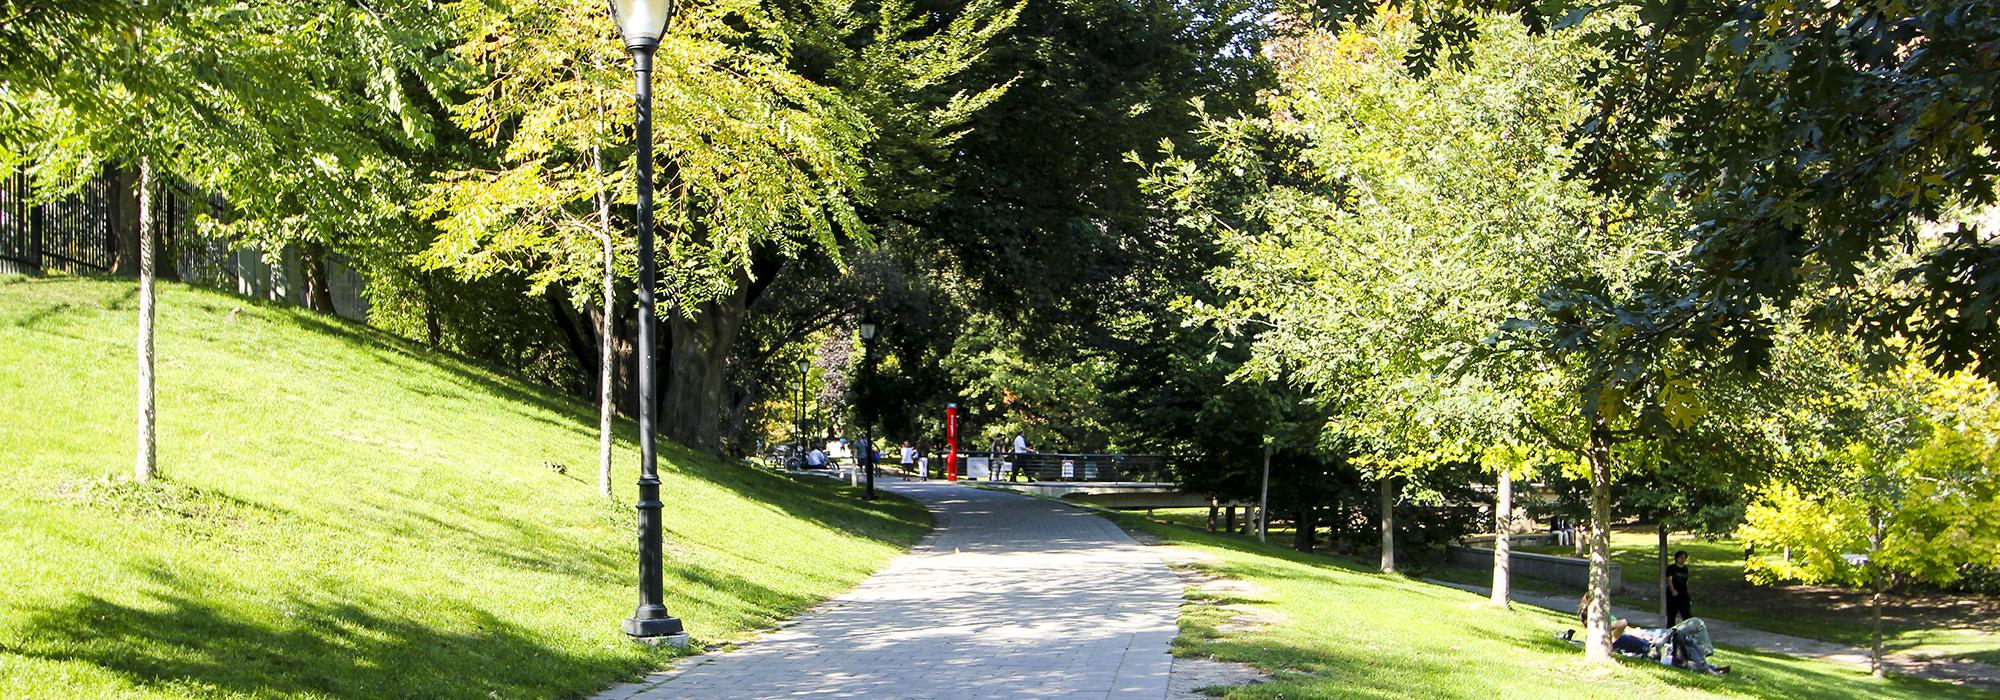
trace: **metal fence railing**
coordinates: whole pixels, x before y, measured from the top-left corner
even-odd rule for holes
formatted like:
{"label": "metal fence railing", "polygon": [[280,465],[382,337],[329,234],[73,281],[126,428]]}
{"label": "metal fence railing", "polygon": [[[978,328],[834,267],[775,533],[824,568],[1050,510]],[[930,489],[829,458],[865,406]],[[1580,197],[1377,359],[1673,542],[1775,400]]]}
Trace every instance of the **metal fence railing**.
{"label": "metal fence railing", "polygon": [[36,204],[28,177],[18,174],[0,182],[0,272],[37,272],[55,270],[77,273],[110,271],[116,252],[115,230],[112,220],[115,211],[109,183],[103,178],[93,179],[78,191],[53,201]]}
{"label": "metal fence railing", "polygon": [[1122,454],[973,452],[961,451],[959,455],[969,463],[975,459],[984,460],[984,473],[990,478],[1001,480],[1125,482],[1171,482],[1168,460],[1165,455],[1140,455]]}
{"label": "metal fence railing", "polygon": [[[119,272],[124,247],[137,243],[136,212],[130,177],[118,178],[109,173],[93,178],[77,191],[39,204],[29,176],[18,173],[0,180],[0,273],[37,274],[56,272],[75,274]],[[203,218],[231,216],[231,209],[221,196],[172,178],[161,178],[154,191],[153,220],[163,253],[160,277],[277,301],[302,303],[298,255],[290,246],[272,256],[221,237],[203,234]],[[337,254],[326,261],[328,285],[337,314],[360,320],[366,319],[365,280]]]}

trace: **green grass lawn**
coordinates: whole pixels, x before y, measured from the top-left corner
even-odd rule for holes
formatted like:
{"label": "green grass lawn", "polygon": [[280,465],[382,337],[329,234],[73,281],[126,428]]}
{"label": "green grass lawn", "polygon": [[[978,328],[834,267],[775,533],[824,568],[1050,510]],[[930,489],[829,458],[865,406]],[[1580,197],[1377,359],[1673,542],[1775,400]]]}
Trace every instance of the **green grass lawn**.
{"label": "green grass lawn", "polygon": [[[1228,689],[1228,698],[1425,698],[1571,697],[1970,698],[1991,696],[1946,684],[1901,677],[1878,681],[1842,666],[1725,648],[1715,660],[1735,667],[1732,676],[1716,678],[1635,660],[1604,668],[1583,663],[1581,647],[1555,639],[1556,632],[1576,626],[1569,617],[1522,605],[1507,611],[1487,606],[1483,596],[1370,570],[1373,564],[1299,553],[1238,538],[1214,536],[1132,515],[1120,515],[1127,527],[1145,530],[1210,559],[1197,566],[1213,574],[1254,584],[1255,591],[1220,596],[1190,592],[1203,603],[1184,607],[1175,653],[1251,663],[1276,674],[1275,682]],[[1246,614],[1222,605],[1240,606],[1266,621],[1260,626],[1232,627],[1230,620]]]}
{"label": "green grass lawn", "polygon": [[[1695,614],[1734,622],[1756,629],[1866,648],[1872,641],[1872,624],[1865,594],[1823,587],[1754,585],[1744,579],[1742,543],[1731,540],[1711,541],[1685,535],[1671,535],[1669,551],[1687,550],[1690,554],[1690,588],[1695,594]],[[1885,613],[1885,648],[1924,656],[1962,657],[2000,665],[2000,601],[1969,596],[1920,595],[1896,598]],[[1658,586],[1657,534],[1650,530],[1620,530],[1612,532],[1613,558],[1620,564],[1627,587],[1652,592]],[[1207,508],[1177,508],[1153,510],[1151,518],[1193,528],[1205,528]],[[1440,566],[1427,569],[1424,576],[1482,586],[1490,585],[1490,572]],[[1515,586],[1540,593],[1580,595],[1579,589],[1517,576]],[[1618,595],[1617,603],[1640,610],[1659,610],[1656,596]],[[1570,556],[1574,550],[1563,546],[1516,546],[1521,551]],[[1271,543],[1288,544],[1293,540],[1290,528],[1272,528],[1268,538]]]}
{"label": "green grass lawn", "polygon": [[[661,665],[673,652],[632,644],[617,627],[635,604],[635,456],[628,423],[617,452],[618,505],[595,496],[596,410],[493,370],[434,353],[334,318],[178,285],[161,286],[159,314],[159,483],[132,484],[135,286],[128,281],[7,278],[0,285],[0,563],[0,698],[295,697],[535,698],[577,696]],[[904,550],[929,522],[921,506],[898,498],[865,505],[831,480],[801,480],[715,461],[663,444],[667,605],[687,623],[697,645],[739,639],[850,587]]]}
{"label": "green grass lawn", "polygon": [[[1744,579],[1743,545],[1733,540],[1710,541],[1676,534],[1670,537],[1669,552],[1685,550],[1690,554],[1690,590],[1694,595],[1694,611],[1697,615],[1732,621],[1750,628],[1864,647],[1872,643],[1872,622],[1864,593],[1822,587],[1753,585]],[[1967,596],[1931,595],[1897,597],[1884,613],[1885,649],[1929,656],[1958,656],[2000,665],[2000,602]],[[1651,531],[1613,531],[1613,560],[1621,564],[1626,586],[1654,592],[1658,585],[1657,535]],[[1642,610],[1658,610],[1657,597],[1622,596],[1617,602]],[[1558,546],[1525,546],[1519,550],[1569,556],[1574,550]]]}

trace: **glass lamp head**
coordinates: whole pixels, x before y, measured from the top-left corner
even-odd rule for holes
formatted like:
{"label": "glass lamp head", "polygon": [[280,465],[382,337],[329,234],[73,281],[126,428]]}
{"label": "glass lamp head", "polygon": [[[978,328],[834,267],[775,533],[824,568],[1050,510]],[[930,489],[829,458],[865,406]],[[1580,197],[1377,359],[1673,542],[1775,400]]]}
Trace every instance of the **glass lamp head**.
{"label": "glass lamp head", "polygon": [[872,322],[864,322],[860,324],[860,334],[864,340],[872,340],[876,336],[877,330],[876,324]]}
{"label": "glass lamp head", "polygon": [[672,0],[610,0],[612,14],[623,36],[628,49],[652,49],[658,46],[674,9]]}

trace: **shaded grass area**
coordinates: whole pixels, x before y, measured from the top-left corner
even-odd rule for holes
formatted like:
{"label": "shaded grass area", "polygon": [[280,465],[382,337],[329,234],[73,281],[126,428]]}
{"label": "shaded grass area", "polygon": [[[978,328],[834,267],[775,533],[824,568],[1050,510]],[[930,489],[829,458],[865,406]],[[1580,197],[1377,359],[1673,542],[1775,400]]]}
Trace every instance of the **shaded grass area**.
{"label": "shaded grass area", "polygon": [[[134,293],[127,280],[0,278],[0,416],[0,592],[0,697],[574,697],[659,666],[676,652],[631,644],[617,626],[635,605],[635,452],[630,424],[620,425],[616,504],[595,495],[596,410],[488,368],[430,351],[337,319],[177,285],[162,284],[159,309],[160,483],[132,484]],[[803,479],[722,463],[665,443],[662,448],[667,604],[700,644],[740,639],[854,585],[913,543],[929,520],[921,506],[895,497],[867,505],[832,480]]]}
{"label": "shaded grass area", "polygon": [[[1735,622],[1750,628],[1862,647],[1872,644],[1872,620],[1867,593],[1831,587],[1793,585],[1759,586],[1744,579],[1743,544],[1732,540],[1708,540],[1676,534],[1669,539],[1669,553],[1684,550],[1690,553],[1690,582],[1695,614]],[[1885,649],[1926,656],[1956,656],[2000,665],[2000,600],[1973,596],[1917,593],[1891,596],[1884,615]],[[1642,610],[1657,610],[1659,573],[1656,532],[1648,531],[1613,531],[1613,559],[1620,564],[1627,587],[1643,593],[1618,596],[1618,603]],[[1572,549],[1558,546],[1525,546],[1519,550],[1569,556]],[[1555,584],[1535,582],[1538,588],[1571,592]]]}
{"label": "shaded grass area", "polygon": [[[1878,681],[1841,666],[1725,647],[1716,661],[1734,665],[1735,674],[1717,678],[1635,660],[1602,667],[1583,662],[1581,647],[1555,639],[1557,632],[1576,626],[1567,617],[1523,605],[1509,610],[1487,606],[1482,596],[1373,571],[1371,563],[1305,554],[1236,537],[1211,535],[1133,515],[1112,515],[1128,528],[1149,532],[1206,559],[1199,567],[1212,574],[1253,584],[1248,590],[1220,595],[1190,592],[1196,603],[1184,608],[1174,653],[1250,663],[1276,675],[1274,682],[1228,689],[1231,698],[1401,698],[1584,697],[1927,698],[1988,697],[1978,692],[1932,681],[1899,677]],[[1239,618],[1260,620],[1264,623],[1244,625]]]}

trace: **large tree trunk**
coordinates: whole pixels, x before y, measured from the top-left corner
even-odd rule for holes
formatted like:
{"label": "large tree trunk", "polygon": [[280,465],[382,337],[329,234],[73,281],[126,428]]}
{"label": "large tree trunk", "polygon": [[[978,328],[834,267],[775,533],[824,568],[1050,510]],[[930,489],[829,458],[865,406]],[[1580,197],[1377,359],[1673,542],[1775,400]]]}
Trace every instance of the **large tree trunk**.
{"label": "large tree trunk", "polygon": [[692,318],[671,310],[664,313],[671,338],[666,386],[662,398],[662,431],[665,437],[693,449],[720,454],[726,360],[747,316],[749,287],[740,283],[734,293],[722,299],[697,305]]}
{"label": "large tree trunk", "polygon": [[1509,607],[1511,592],[1510,560],[1511,554],[1511,535],[1510,531],[1512,507],[1511,471],[1502,468],[1497,475],[1493,576],[1491,588],[1491,604],[1502,607]]}
{"label": "large tree trunk", "polygon": [[138,256],[137,405],[137,444],[134,478],[142,483],[152,480],[156,471],[155,346],[154,342],[155,300],[155,248],[153,239],[156,234],[151,215],[153,200],[151,190],[152,173],[149,158],[142,158],[139,165],[138,184],[138,214],[140,226],[137,244]]}
{"label": "large tree trunk", "polygon": [[734,382],[727,393],[730,398],[724,411],[725,418],[722,433],[723,445],[734,446],[742,444],[739,440],[747,423],[749,407],[758,400],[759,394],[754,387],[735,386]]}
{"label": "large tree trunk", "polygon": [[419,286],[423,301],[423,312],[426,334],[427,347],[434,350],[439,349],[442,343],[442,320],[439,306],[441,302],[432,279],[434,272],[419,272]]}
{"label": "large tree trunk", "polygon": [[1309,506],[1303,506],[1296,511],[1294,519],[1294,547],[1297,551],[1306,552],[1313,552],[1316,526],[1314,519],[1314,509]]}
{"label": "large tree trunk", "polygon": [[1609,548],[1611,440],[1608,428],[1600,418],[1593,418],[1586,452],[1591,478],[1589,548],[1589,577],[1586,598],[1587,617],[1586,632],[1586,660],[1607,663],[1612,661],[1610,631]]}
{"label": "large tree trunk", "polygon": [[1380,520],[1381,530],[1381,552],[1380,569],[1385,573],[1395,573],[1394,528],[1393,508],[1395,503],[1395,488],[1392,476],[1385,476],[1379,481],[1381,516]]}
{"label": "large tree trunk", "polygon": [[115,275],[136,277],[139,273],[141,244],[139,202],[139,178],[134,170],[120,167],[112,169],[106,174],[109,180],[107,196],[111,204],[110,223],[116,243],[110,268]]}
{"label": "large tree trunk", "polygon": [[1211,496],[1208,505],[1206,524],[1206,532],[1213,535],[1216,531],[1220,506],[1216,497]]}
{"label": "large tree trunk", "polygon": [[565,294],[551,286],[544,294],[551,323],[561,332],[570,355],[583,375],[578,384],[565,387],[581,396],[588,396],[591,387],[596,386],[599,380],[594,346],[585,336],[594,336],[596,330],[590,327],[584,314],[578,311]]}
{"label": "large tree trunk", "polygon": [[609,309],[593,308],[592,328],[612,328],[609,337],[600,338],[600,342],[609,345],[613,358],[611,377],[614,408],[620,415],[636,416],[638,406],[636,380],[636,320],[635,305],[629,304],[630,298],[621,297]]}
{"label": "large tree trunk", "polygon": [[306,241],[299,244],[299,263],[303,289],[302,302],[306,309],[322,313],[331,314],[335,313],[330,288],[330,276],[327,264],[329,258],[325,244],[313,241]]}

